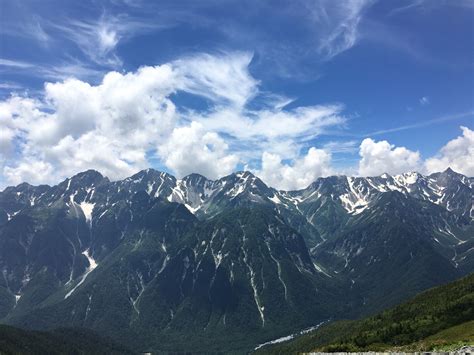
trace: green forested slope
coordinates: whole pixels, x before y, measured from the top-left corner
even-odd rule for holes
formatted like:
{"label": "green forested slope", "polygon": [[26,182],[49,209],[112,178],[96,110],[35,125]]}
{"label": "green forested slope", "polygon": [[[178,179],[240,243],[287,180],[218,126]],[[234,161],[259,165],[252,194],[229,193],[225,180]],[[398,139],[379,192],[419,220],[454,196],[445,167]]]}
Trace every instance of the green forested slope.
{"label": "green forested slope", "polygon": [[80,354],[131,354],[132,352],[124,347],[116,344],[111,340],[100,337],[90,330],[82,329],[58,329],[50,332],[30,331],[3,325],[0,325],[0,354]]}
{"label": "green forested slope", "polygon": [[366,351],[385,350],[395,348],[426,350],[435,347],[469,342],[474,343],[473,321],[474,317],[474,273],[464,278],[446,285],[431,289],[418,295],[411,300],[393,308],[371,317],[355,321],[340,321],[332,323],[312,333],[297,338],[290,342],[260,349],[264,353],[295,353],[313,351],[333,352],[338,351]]}

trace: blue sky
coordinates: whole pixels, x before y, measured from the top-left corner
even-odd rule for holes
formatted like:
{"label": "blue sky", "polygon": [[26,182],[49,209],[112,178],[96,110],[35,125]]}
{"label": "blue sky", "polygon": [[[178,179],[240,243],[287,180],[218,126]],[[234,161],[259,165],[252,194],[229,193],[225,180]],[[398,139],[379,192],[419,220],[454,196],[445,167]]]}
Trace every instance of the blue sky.
{"label": "blue sky", "polygon": [[84,1],[0,1],[0,186],[27,181],[34,184],[51,183],[88,168],[98,169],[113,179],[125,177],[142,168],[153,167],[181,176],[195,171],[214,179],[240,169],[252,170],[270,185],[285,189],[302,188],[318,177],[332,174],[377,175],[385,172],[396,174],[416,170],[426,174],[449,166],[467,175],[474,176],[474,0],[433,1],[320,0],[310,1],[156,1],[134,0]]}

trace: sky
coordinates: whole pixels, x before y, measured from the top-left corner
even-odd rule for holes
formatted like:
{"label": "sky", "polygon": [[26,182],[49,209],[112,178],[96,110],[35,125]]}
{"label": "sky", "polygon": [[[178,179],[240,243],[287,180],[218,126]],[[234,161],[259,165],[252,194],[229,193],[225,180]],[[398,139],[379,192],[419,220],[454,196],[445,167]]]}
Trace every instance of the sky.
{"label": "sky", "polygon": [[0,188],[25,182],[33,184],[54,184],[85,169],[96,169],[114,181],[151,167],[181,177],[194,172],[215,179],[239,170],[250,170],[270,186],[287,190],[303,188],[319,177],[333,175],[371,176],[416,171],[427,174],[451,168],[468,176],[474,176],[474,0],[344,0],[193,1],[97,0],[72,1],[56,0],[0,1]]}

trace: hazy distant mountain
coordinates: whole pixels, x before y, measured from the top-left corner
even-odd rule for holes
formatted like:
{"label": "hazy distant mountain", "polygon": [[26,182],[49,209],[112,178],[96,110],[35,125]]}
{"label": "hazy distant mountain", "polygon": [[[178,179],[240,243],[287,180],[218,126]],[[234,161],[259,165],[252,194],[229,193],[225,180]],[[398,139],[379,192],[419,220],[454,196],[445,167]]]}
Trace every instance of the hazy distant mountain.
{"label": "hazy distant mountain", "polygon": [[201,350],[225,351],[250,349],[255,344],[328,319],[366,314],[392,305],[422,290],[457,278],[474,270],[474,239],[473,180],[450,170],[426,176],[415,173],[365,178],[338,176],[318,179],[307,188],[299,191],[279,191],[267,186],[257,177],[248,172],[239,172],[214,181],[194,173],[179,180],[169,174],[147,169],[121,181],[112,182],[95,171],[85,171],[54,186],[31,186],[26,183],[0,191],[0,316],[5,323],[38,329],[66,326],[90,328],[143,351],[158,350],[194,351]]}

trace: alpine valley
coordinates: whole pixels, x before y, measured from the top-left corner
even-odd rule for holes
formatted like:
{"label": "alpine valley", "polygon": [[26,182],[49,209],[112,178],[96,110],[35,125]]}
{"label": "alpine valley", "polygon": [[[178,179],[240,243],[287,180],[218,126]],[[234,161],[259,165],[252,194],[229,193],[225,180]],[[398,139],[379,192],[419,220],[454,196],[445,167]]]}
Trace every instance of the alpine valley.
{"label": "alpine valley", "polygon": [[139,352],[246,352],[260,344],[330,320],[363,317],[393,306],[428,288],[447,283],[474,271],[474,220],[473,197],[474,179],[449,170],[427,176],[415,173],[394,176],[358,177],[335,176],[318,179],[305,189],[297,191],[277,191],[249,172],[238,172],[214,181],[193,173],[179,180],[169,174],[149,169],[121,181],[112,181],[93,170],[80,173],[54,186],[34,186],[24,183],[0,192],[0,316],[2,324],[42,331],[65,327],[86,328]]}

